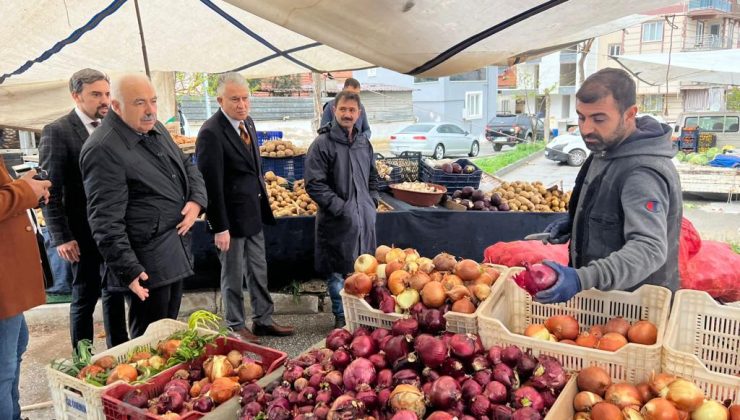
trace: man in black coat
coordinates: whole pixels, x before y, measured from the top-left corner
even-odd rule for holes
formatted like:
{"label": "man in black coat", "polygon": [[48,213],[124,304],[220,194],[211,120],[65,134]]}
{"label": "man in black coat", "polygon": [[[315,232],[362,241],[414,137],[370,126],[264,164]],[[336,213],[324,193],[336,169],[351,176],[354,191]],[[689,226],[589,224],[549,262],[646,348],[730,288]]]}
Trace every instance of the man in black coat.
{"label": "man in black coat", "polygon": [[359,255],[367,253],[374,255],[376,247],[375,225],[379,195],[377,189],[377,173],[372,145],[364,134],[356,130],[356,122],[361,112],[361,103],[358,94],[344,90],[336,96],[335,119],[319,130],[319,135],[309,147],[305,163],[306,191],[319,207],[316,223],[315,264],[318,272],[328,275],[327,281],[335,320],[335,327],[344,327],[345,321],[340,291],[343,287],[344,275],[353,271],[354,261]]}
{"label": "man in black coat", "polygon": [[129,340],[126,331],[124,297],[122,293],[112,293],[102,286],[101,274],[103,261],[91,234],[87,216],[86,199],[79,164],[80,151],[87,138],[99,125],[103,117],[108,113],[110,100],[110,88],[108,76],[99,71],[87,68],[72,74],[69,85],[71,94],[76,104],[75,108],[68,114],[45,126],[42,132],[39,148],[39,165],[47,171],[52,184],[49,203],[42,208],[53,246],[61,258],[71,263],[74,277],[72,283],[72,301],[70,307],[70,332],[73,349],[81,339],[93,340],[93,313],[98,299],[102,295],[103,311],[107,346],[112,347]]}
{"label": "man in black coat", "polygon": [[129,305],[129,328],[132,339],[142,335],[150,323],[165,318],[176,318],[180,307],[183,279],[193,275],[189,230],[207,203],[206,191],[201,174],[187,156],[178,148],[165,128],[157,119],[157,98],[155,90],[149,79],[143,74],[129,74],[115,81],[112,90],[111,112],[82,148],[80,162],[85,190],[87,195],[90,226],[95,240],[106,264],[105,277],[109,287],[133,291],[127,297]]}
{"label": "man in black coat", "polygon": [[[258,342],[256,335],[274,335],[283,336],[293,334],[293,328],[276,324],[272,318],[274,307],[268,288],[267,268],[262,223],[275,224],[262,175],[255,127],[249,112],[249,89],[247,81],[237,73],[224,73],[219,78],[217,89],[217,99],[221,108],[203,124],[197,138],[196,151],[198,166],[203,175],[209,198],[207,218],[221,262],[221,288],[227,324],[235,337],[247,341]],[[245,278],[250,295],[251,306],[253,311],[251,332],[246,328],[243,298],[243,287]]]}
{"label": "man in black coat", "polygon": [[[360,104],[360,112],[358,117],[354,124],[355,130],[365,135],[368,140],[371,138],[371,131],[368,123],[367,116],[364,105]],[[323,111],[320,126],[325,126],[334,120],[334,117],[336,105],[336,98],[325,103],[323,107]],[[357,94],[359,98],[361,90],[361,85],[355,78],[347,78],[344,83],[343,90]]]}

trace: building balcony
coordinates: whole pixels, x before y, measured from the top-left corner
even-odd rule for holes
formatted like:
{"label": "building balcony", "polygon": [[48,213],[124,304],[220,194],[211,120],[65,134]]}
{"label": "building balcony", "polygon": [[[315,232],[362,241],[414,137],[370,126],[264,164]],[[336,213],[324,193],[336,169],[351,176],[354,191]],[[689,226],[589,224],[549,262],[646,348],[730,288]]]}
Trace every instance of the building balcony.
{"label": "building balcony", "polygon": [[689,0],[688,5],[688,15],[692,17],[696,17],[700,16],[705,17],[714,16],[727,13],[733,13],[733,2],[726,0]]}
{"label": "building balcony", "polygon": [[728,49],[732,48],[732,43],[731,39],[717,35],[708,34],[694,39],[693,45],[689,44],[689,40],[687,40],[687,45],[684,49],[684,51],[702,51],[722,49]]}

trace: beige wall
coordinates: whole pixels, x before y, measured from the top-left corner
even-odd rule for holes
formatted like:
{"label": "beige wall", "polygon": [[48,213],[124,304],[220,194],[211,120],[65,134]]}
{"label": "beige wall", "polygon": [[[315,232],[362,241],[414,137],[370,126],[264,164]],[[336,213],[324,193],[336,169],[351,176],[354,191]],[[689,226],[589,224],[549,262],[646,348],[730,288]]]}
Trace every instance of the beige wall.
{"label": "beige wall", "polygon": [[[598,54],[597,61],[597,70],[599,70],[608,67],[615,67],[619,65],[608,57],[609,53],[609,45],[616,44],[622,45],[624,31],[618,31],[613,33],[599,37],[598,42],[598,48],[595,52]],[[624,54],[623,46],[621,54]]]}

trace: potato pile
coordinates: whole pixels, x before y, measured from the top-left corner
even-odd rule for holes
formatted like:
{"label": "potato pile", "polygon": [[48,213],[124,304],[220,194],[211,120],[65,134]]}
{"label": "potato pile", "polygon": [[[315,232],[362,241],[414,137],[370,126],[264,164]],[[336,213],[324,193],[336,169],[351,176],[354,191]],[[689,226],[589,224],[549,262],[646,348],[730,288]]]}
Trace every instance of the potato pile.
{"label": "potato pile", "polygon": [[380,178],[387,181],[391,179],[391,174],[393,170],[392,166],[388,165],[382,161],[376,159],[375,163],[379,178]]}
{"label": "potato pile", "polygon": [[264,177],[269,197],[270,206],[275,217],[306,216],[314,215],[318,209],[316,203],[312,201],[308,194],[306,193],[304,180],[299,180],[294,183],[293,191],[285,187],[287,181],[283,178],[276,176],[272,171],[268,171]]}
{"label": "potato pile", "polygon": [[305,150],[293,145],[292,142],[285,140],[271,140],[265,142],[260,148],[260,154],[262,157],[279,158],[284,158],[302,155],[306,152]]}
{"label": "potato pile", "polygon": [[190,137],[179,134],[172,134],[172,137],[175,143],[179,145],[182,144],[193,144],[197,141],[195,137]]}
{"label": "potato pile", "polygon": [[506,203],[511,211],[534,212],[562,212],[567,211],[571,193],[560,191],[558,187],[554,186],[547,188],[539,181],[532,183],[518,181],[513,182],[504,182],[497,188],[492,191],[492,194],[497,194],[501,197],[501,201]]}

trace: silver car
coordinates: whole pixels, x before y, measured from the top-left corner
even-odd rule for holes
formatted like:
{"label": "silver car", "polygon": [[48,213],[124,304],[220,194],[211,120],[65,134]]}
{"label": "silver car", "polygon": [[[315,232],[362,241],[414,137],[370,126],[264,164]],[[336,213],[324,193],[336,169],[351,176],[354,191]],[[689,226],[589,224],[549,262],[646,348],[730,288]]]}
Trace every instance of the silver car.
{"label": "silver car", "polygon": [[390,136],[390,152],[397,155],[405,151],[415,151],[420,152],[425,156],[430,156],[435,159],[441,159],[447,156],[457,156],[466,155],[472,157],[478,156],[480,146],[478,140],[456,124],[444,122],[438,123],[419,123],[408,126],[397,133]]}

